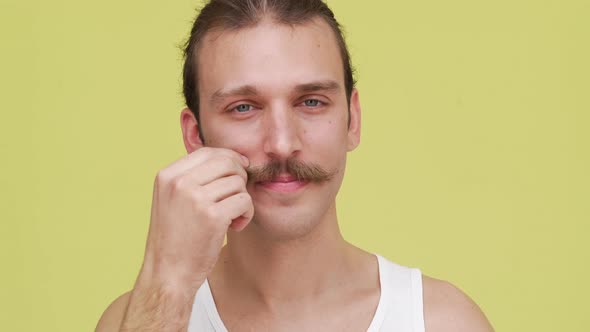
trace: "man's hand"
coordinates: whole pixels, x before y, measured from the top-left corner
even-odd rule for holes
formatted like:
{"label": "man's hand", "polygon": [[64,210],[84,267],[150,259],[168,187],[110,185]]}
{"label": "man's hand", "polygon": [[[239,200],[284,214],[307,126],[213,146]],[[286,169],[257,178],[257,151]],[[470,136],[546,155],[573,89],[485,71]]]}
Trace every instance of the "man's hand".
{"label": "man's hand", "polygon": [[216,264],[228,228],[242,230],[252,219],[254,210],[251,198],[246,190],[248,159],[231,150],[214,148],[201,148],[158,172],[154,186],[150,225],[143,264],[130,298],[126,313],[121,326],[121,331],[173,331],[186,330],[194,297],[198,289]]}

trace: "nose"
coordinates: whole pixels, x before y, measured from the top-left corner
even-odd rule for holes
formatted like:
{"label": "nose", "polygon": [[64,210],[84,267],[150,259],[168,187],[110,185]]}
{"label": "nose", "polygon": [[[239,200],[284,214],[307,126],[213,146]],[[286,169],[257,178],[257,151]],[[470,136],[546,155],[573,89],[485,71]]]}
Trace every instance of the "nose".
{"label": "nose", "polygon": [[265,130],[264,152],[272,159],[285,160],[296,155],[301,150],[300,129],[300,124],[293,110],[289,107],[280,105],[276,105],[265,114],[264,130]]}

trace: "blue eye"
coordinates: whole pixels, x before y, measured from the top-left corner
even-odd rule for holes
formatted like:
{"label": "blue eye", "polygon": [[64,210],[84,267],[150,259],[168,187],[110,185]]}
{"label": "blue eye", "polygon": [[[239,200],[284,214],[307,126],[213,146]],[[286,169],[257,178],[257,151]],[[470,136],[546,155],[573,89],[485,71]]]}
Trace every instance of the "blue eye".
{"label": "blue eye", "polygon": [[246,104],[241,104],[233,108],[239,113],[242,113],[250,111],[252,109],[252,105]]}
{"label": "blue eye", "polygon": [[322,103],[319,100],[315,99],[308,99],[304,101],[304,105],[310,107],[316,107],[320,105]]}

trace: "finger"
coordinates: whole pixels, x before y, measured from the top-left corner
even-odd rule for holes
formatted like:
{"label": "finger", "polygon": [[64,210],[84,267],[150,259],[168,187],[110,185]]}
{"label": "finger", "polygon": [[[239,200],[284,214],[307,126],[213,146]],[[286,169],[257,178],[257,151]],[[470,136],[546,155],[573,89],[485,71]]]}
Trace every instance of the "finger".
{"label": "finger", "polygon": [[233,150],[224,148],[218,148],[202,147],[190,153],[175,161],[160,171],[169,174],[172,176],[184,173],[188,170],[204,163],[208,160],[217,156],[225,156],[236,161],[236,162],[244,167],[248,167],[249,163],[248,158],[240,154]]}
{"label": "finger", "polygon": [[233,220],[229,227],[231,229],[238,232],[243,230],[249,223],[251,220],[251,218],[247,218],[243,216],[241,216]]}
{"label": "finger", "polygon": [[228,221],[228,226],[234,220],[240,217],[244,217],[246,221],[246,225],[253,217],[254,209],[251,197],[248,193],[242,192],[235,195],[229,197],[217,203],[216,202],[216,207],[221,214],[224,219]]}
{"label": "finger", "polygon": [[235,159],[225,156],[217,156],[193,168],[186,170],[182,176],[187,178],[188,183],[194,183],[199,186],[204,186],[218,179],[229,176],[236,175],[240,176],[245,183],[247,180],[247,173],[242,163],[237,163]]}
{"label": "finger", "polygon": [[241,176],[237,175],[231,175],[215,180],[204,186],[200,189],[207,194],[207,196],[210,201],[215,203],[241,192],[246,192],[246,182]]}
{"label": "finger", "polygon": [[230,224],[230,228],[233,230],[238,231],[238,232],[243,230],[252,220],[254,215],[254,208],[253,204],[251,204],[247,212],[239,217],[235,219],[232,220],[232,224]]}

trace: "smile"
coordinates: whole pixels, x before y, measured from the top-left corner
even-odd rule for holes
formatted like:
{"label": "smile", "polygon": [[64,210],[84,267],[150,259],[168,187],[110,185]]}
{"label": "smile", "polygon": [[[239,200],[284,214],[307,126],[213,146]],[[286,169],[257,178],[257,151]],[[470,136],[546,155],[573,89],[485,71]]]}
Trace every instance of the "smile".
{"label": "smile", "polygon": [[306,186],[308,182],[306,181],[301,181],[294,177],[289,175],[285,176],[280,176],[276,178],[271,181],[260,182],[259,185],[268,190],[277,192],[286,193],[296,192]]}

